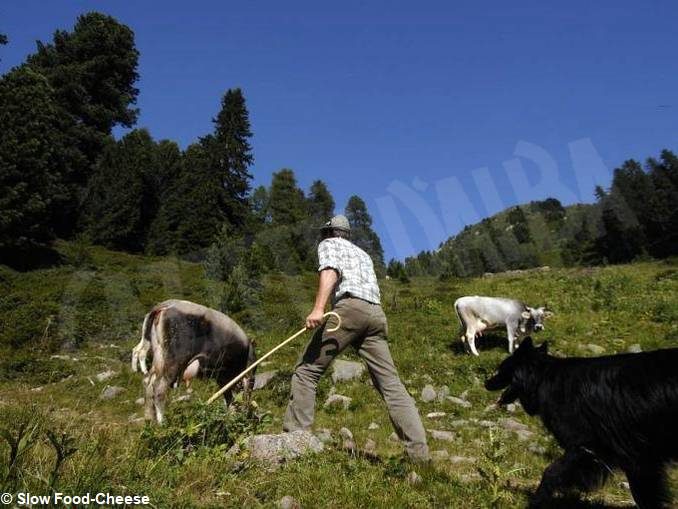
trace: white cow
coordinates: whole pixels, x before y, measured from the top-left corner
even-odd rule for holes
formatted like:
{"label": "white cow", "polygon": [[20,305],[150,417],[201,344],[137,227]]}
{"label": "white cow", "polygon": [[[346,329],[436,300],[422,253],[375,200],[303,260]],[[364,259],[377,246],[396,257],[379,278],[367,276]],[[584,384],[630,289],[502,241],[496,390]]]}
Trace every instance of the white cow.
{"label": "white cow", "polygon": [[476,336],[482,336],[484,331],[506,326],[508,341],[508,353],[513,353],[515,341],[521,336],[540,331],[544,329],[543,321],[554,314],[544,307],[532,308],[519,301],[514,299],[478,296],[465,296],[456,300],[455,309],[459,318],[463,331],[461,338],[475,356],[479,355],[475,345]]}

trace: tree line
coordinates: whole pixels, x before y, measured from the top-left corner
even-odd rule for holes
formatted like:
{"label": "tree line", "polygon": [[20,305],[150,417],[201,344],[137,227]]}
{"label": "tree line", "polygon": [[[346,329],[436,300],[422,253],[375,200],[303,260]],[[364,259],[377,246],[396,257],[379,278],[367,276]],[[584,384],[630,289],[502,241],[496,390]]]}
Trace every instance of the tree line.
{"label": "tree line", "polygon": [[[111,135],[114,126],[133,128],[138,118],[136,81],[139,55],[132,30],[109,16],[94,12],[79,16],[72,31],[57,30],[49,43],[38,42],[36,52],[0,78],[0,263],[14,263],[45,254],[55,238],[79,238],[117,250],[158,255],[173,255],[204,262],[210,275],[225,281],[236,272],[246,281],[268,271],[297,272],[316,269],[317,227],[335,213],[335,202],[326,184],[317,179],[306,193],[301,189],[291,168],[275,172],[270,185],[252,189],[254,155],[250,142],[253,135],[243,90],[234,87],[225,91],[211,131],[183,150],[172,140],[155,140],[147,129],[133,129],[117,140]],[[385,270],[381,245],[363,199],[352,195],[344,209],[353,228],[355,241],[372,255],[379,270]],[[9,42],[0,34],[0,45]]]}
{"label": "tree line", "polygon": [[436,251],[425,251],[401,261],[391,259],[387,268],[388,275],[405,281],[411,276],[430,275],[442,277],[464,277],[547,265],[584,266],[631,262],[640,259],[655,258],[659,259],[678,255],[678,157],[669,150],[663,150],[658,158],[648,158],[644,165],[635,160],[628,160],[614,170],[611,186],[606,190],[600,187],[595,189],[596,203],[589,205],[581,204],[565,207],[556,199],[550,198],[511,208],[504,212],[465,229],[439,246]]}

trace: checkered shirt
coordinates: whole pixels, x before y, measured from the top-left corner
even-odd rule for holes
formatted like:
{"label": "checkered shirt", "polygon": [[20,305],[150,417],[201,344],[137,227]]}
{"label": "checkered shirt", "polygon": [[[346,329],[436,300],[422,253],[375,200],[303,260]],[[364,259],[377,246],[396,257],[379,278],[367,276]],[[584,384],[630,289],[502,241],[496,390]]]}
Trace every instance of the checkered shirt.
{"label": "checkered shirt", "polygon": [[333,302],[348,294],[375,304],[380,304],[380,291],[370,255],[346,239],[340,238],[330,238],[322,241],[318,247],[319,271],[329,268],[335,269],[339,275],[339,281],[336,287]]}

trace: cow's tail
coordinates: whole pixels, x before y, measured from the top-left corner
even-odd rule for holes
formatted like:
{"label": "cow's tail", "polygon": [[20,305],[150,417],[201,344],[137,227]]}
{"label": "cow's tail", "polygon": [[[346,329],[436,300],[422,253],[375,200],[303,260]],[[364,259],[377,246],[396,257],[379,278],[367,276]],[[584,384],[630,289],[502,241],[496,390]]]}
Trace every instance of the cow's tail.
{"label": "cow's tail", "polygon": [[150,331],[152,320],[153,310],[145,316],[142,326],[140,342],[135,346],[132,352],[131,368],[135,373],[140,368],[144,375],[147,371],[146,363],[149,350],[151,346],[151,331]]}
{"label": "cow's tail", "polygon": [[151,349],[153,353],[152,368],[153,373],[160,374],[164,372],[165,360],[165,354],[164,349],[167,339],[165,333],[163,312],[167,310],[166,306],[161,308],[155,309],[149,314],[151,315],[149,319],[150,324],[149,328],[150,334],[149,340]]}

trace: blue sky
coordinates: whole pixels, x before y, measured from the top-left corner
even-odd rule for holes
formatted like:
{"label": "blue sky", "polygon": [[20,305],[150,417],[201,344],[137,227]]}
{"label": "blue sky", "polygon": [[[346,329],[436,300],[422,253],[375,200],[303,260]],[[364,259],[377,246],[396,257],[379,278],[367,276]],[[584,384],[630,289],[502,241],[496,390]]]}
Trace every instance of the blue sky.
{"label": "blue sky", "polygon": [[[55,28],[71,28],[78,14],[92,10],[109,13],[133,29],[141,56],[138,106],[141,110],[138,126],[148,127],[155,138],[171,138],[184,146],[211,130],[211,119],[218,110],[220,97],[228,87],[242,87],[247,98],[254,135],[255,184],[269,184],[271,173],[285,166],[294,169],[304,189],[317,177],[327,182],[341,209],[351,194],[360,194],[368,204],[388,258],[435,247],[462,224],[449,217],[481,217],[525,198],[540,199],[552,195],[566,202],[592,200],[592,189],[577,190],[570,144],[587,147],[583,159],[611,170],[627,158],[645,158],[667,147],[678,151],[678,2],[574,1],[549,6],[549,2],[332,2],[158,2],[5,0],[0,7],[0,32],[8,34],[11,44],[0,49],[0,72],[20,63],[34,49],[36,40],[49,40]],[[540,149],[557,168],[557,181],[538,186],[543,165],[521,156],[526,182],[536,186],[517,189],[504,164],[514,160],[520,142]],[[491,193],[477,183],[481,181],[495,186]],[[477,168],[486,168],[478,181]]]}

